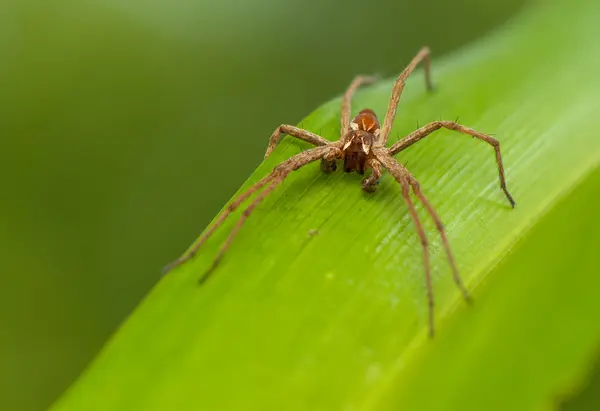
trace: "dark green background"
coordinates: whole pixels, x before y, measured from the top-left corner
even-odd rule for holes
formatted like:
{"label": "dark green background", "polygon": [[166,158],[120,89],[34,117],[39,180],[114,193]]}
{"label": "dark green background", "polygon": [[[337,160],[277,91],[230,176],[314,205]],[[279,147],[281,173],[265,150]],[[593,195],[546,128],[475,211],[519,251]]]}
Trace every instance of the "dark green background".
{"label": "dark green background", "polygon": [[181,254],[262,159],[268,136],[282,122],[295,124],[319,104],[341,93],[356,73],[396,74],[422,45],[430,45],[436,57],[480,37],[518,11],[525,0],[492,1],[460,0],[401,1],[263,0],[191,1],[128,0],[32,1],[9,0],[0,4],[0,172],[2,179],[0,249],[3,266],[0,288],[0,410],[41,410],[50,404],[77,376],[119,324],[158,279],[162,265]]}

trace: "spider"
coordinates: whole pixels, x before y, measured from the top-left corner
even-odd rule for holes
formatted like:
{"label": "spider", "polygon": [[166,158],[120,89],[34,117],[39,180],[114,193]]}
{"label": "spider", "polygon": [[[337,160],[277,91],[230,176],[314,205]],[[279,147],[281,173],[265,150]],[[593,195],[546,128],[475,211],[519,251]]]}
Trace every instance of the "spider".
{"label": "spider", "polygon": [[388,148],[386,146],[406,80],[420,63],[424,64],[426,86],[429,91],[433,90],[430,74],[430,49],[424,46],[416,55],[395,81],[382,127],[374,111],[365,108],[350,120],[350,102],[358,87],[377,81],[374,76],[357,76],[351,83],[342,98],[341,115],[341,135],[339,140],[333,142],[307,130],[290,125],[282,124],[271,135],[265,155],[265,159],[273,152],[282,134],[286,134],[316,146],[284,161],[275,167],[270,174],[260,180],[235,199],[188,252],[165,268],[166,272],[193,258],[199,249],[230,214],[254,193],[262,190],[246,208],[220,249],[210,268],[200,279],[201,284],[207,279],[224,255],[246,220],[260,203],[283,182],[290,173],[319,159],[322,172],[331,173],[337,169],[336,160],[343,160],[343,168],[346,173],[355,171],[362,175],[371,168],[371,174],[362,181],[362,190],[371,193],[375,191],[383,169],[387,170],[401,186],[401,193],[420,238],[425,275],[428,305],[429,335],[434,335],[434,299],[431,278],[428,241],[410,195],[411,190],[433,220],[441,237],[454,280],[466,301],[470,301],[470,296],[461,279],[441,220],[422,191],[419,183],[404,165],[392,157],[439,129],[444,128],[457,131],[488,143],[494,148],[499,175],[500,186],[513,208],[515,203],[506,186],[499,142],[490,136],[451,121],[433,121],[412,132]]}

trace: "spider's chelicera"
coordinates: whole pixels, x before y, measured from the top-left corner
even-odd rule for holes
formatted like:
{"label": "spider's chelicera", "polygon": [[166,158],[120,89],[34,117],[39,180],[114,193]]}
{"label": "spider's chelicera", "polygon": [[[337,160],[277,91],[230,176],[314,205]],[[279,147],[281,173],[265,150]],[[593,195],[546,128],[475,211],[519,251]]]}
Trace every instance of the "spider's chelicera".
{"label": "spider's chelicera", "polygon": [[270,174],[263,178],[235,199],[208,229],[189,252],[165,268],[168,271],[192,258],[202,245],[232,212],[255,192],[262,190],[248,206],[232,230],[216,256],[211,267],[199,281],[204,282],[219,262],[246,220],[263,199],[276,189],[289,174],[305,165],[321,159],[321,170],[327,173],[337,170],[336,160],[342,160],[344,172],[356,172],[363,174],[370,169],[372,173],[362,181],[362,188],[367,192],[374,192],[383,169],[387,170],[401,186],[401,193],[415,226],[421,241],[429,307],[429,327],[430,335],[434,334],[434,321],[433,312],[434,300],[431,281],[428,241],[410,195],[411,190],[422,204],[434,221],[439,232],[451,267],[454,279],[467,301],[470,297],[460,278],[447,238],[442,222],[422,191],[418,182],[404,166],[392,157],[440,128],[454,130],[481,140],[492,146],[495,152],[499,175],[500,185],[512,207],[516,205],[506,186],[499,142],[490,136],[451,121],[435,121],[417,129],[388,148],[386,146],[406,79],[420,62],[424,62],[426,85],[428,90],[432,90],[430,75],[430,50],[424,46],[402,72],[394,83],[388,108],[382,126],[373,111],[369,109],[361,110],[351,121],[350,116],[350,103],[353,95],[360,86],[374,82],[376,78],[368,76],[359,76],[354,79],[343,96],[341,112],[341,136],[339,140],[332,142],[312,132],[290,125],[280,125],[271,136],[265,158],[273,152],[282,134],[287,134],[316,146],[292,157],[277,165]]}

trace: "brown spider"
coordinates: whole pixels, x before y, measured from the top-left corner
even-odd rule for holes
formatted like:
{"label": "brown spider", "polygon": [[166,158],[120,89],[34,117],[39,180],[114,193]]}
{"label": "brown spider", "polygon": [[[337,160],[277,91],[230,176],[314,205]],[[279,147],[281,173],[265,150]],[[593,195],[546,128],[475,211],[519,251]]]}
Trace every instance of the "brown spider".
{"label": "brown spider", "polygon": [[261,201],[277,188],[290,173],[316,160],[321,160],[321,171],[328,173],[336,170],[336,160],[342,159],[345,172],[357,171],[361,176],[368,169],[372,170],[371,174],[362,181],[362,189],[367,192],[374,192],[383,169],[387,169],[401,186],[402,195],[421,240],[429,308],[429,326],[430,336],[434,335],[434,319],[433,312],[434,300],[430,272],[430,265],[427,238],[410,196],[411,189],[434,221],[440,234],[452,271],[454,280],[468,302],[470,297],[460,278],[442,222],[422,191],[418,182],[403,165],[392,157],[440,128],[455,130],[486,142],[494,148],[499,172],[500,185],[513,208],[515,203],[506,186],[499,142],[490,136],[451,121],[434,121],[412,132],[388,148],[386,146],[400,99],[406,80],[420,62],[424,62],[426,84],[428,89],[432,90],[430,75],[430,49],[424,46],[396,79],[382,128],[373,110],[367,109],[361,110],[350,122],[350,103],[353,95],[360,86],[374,82],[376,78],[368,76],[359,76],[354,79],[343,96],[341,112],[341,136],[339,140],[332,142],[312,132],[290,125],[280,125],[272,135],[265,155],[265,159],[273,152],[282,134],[286,134],[317,146],[294,156],[276,166],[270,174],[263,178],[235,199],[204,234],[189,252],[165,268],[168,271],[192,258],[204,243],[233,211],[254,193],[264,188],[248,206],[221,247],[211,267],[199,281],[204,282],[222,258],[244,223]]}

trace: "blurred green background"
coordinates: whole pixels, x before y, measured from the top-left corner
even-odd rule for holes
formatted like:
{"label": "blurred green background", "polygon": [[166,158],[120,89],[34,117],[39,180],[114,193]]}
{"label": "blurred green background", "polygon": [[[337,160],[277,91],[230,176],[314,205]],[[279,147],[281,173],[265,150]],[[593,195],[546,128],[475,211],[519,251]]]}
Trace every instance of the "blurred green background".
{"label": "blurred green background", "polygon": [[356,73],[378,73],[386,77],[396,75],[422,45],[430,45],[435,57],[456,49],[504,23],[523,6],[524,0],[479,2],[475,0],[375,1],[294,0],[160,1],[80,0],[32,1],[6,0],[0,3],[0,174],[2,179],[0,253],[4,263],[0,291],[0,410],[43,410],[74,380],[107,339],[160,276],[161,267],[183,251],[261,161],[269,134],[282,122],[295,124],[320,104],[341,93]]}

